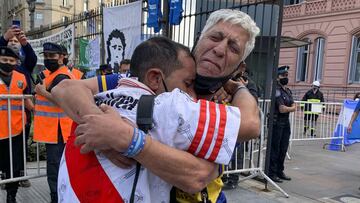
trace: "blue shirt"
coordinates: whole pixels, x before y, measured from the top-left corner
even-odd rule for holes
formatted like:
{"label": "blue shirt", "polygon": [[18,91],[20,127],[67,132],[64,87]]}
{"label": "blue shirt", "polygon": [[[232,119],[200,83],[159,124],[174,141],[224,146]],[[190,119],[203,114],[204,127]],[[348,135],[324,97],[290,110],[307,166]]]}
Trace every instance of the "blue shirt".
{"label": "blue shirt", "polygon": [[120,74],[115,73],[113,74],[97,76],[99,91],[99,92],[103,92],[108,90],[115,89],[118,85],[118,81],[122,78]]}

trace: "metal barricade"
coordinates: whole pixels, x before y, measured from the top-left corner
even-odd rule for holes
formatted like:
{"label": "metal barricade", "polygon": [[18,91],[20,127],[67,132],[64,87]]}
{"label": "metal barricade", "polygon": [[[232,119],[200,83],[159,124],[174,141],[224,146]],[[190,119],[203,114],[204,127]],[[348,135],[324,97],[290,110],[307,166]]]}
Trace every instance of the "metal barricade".
{"label": "metal barricade", "polygon": [[[320,103],[314,102],[296,101],[297,111],[291,113],[290,116],[291,130],[291,134],[290,143],[297,141],[333,140],[338,139],[342,140],[340,146],[342,151],[346,150],[345,149],[344,144],[344,132],[341,132],[341,136],[335,136],[334,133],[338,120],[343,118],[340,117],[340,112],[343,106],[343,103],[327,103],[329,102]],[[308,109],[304,109],[304,105],[309,105]],[[323,146],[330,144],[328,143]]]}
{"label": "metal barricade", "polygon": [[[259,107],[261,114],[261,132],[259,138],[251,140],[247,142],[241,143],[235,150],[234,154],[234,158],[235,162],[225,167],[225,171],[224,174],[233,174],[248,173],[250,174],[238,180],[243,181],[257,177],[261,177],[265,179],[272,185],[280,191],[287,197],[290,196],[281,188],[266,175],[264,171],[265,163],[266,144],[267,126],[268,121],[267,116],[268,112],[270,112],[270,100],[259,100]],[[241,150],[240,157],[239,156],[238,150]]]}
{"label": "metal barricade", "polygon": [[[249,173],[251,174],[239,180],[241,181],[258,177],[262,177],[288,197],[287,193],[283,190],[269,178],[268,178],[264,172],[266,151],[266,143],[268,132],[268,115],[270,112],[271,100],[259,100],[259,107],[262,113],[261,120],[261,134],[258,139],[250,140],[248,143],[248,147],[236,147],[234,154],[234,158],[236,161],[228,165],[224,174],[232,174]],[[296,111],[290,114],[290,118],[291,135],[289,148],[291,147],[291,143],[295,141],[311,141],[341,139],[341,149],[344,150],[344,133],[343,131],[339,137],[334,136],[334,132],[339,118],[342,119],[340,112],[343,106],[343,103],[315,103],[317,107],[316,113],[306,118],[311,121],[316,119],[314,115],[317,115],[315,128],[316,136],[311,136],[307,133],[304,134],[304,127],[306,127],[306,123],[304,109],[300,107],[300,104],[310,103],[314,104],[311,102],[296,101],[297,109]],[[240,157],[237,150],[241,150]],[[241,144],[246,145],[246,142]]]}
{"label": "metal barricade", "polygon": [[[26,146],[27,142],[25,132],[25,122],[26,124],[25,117],[25,100],[34,98],[32,95],[20,95],[0,94],[0,100],[7,100],[7,105],[4,107],[7,111],[8,119],[9,139],[8,137],[9,145],[9,152],[10,174],[10,178],[1,179],[2,175],[0,178],[0,184],[2,184],[19,181],[35,178],[46,176],[46,172],[42,172],[41,169],[45,168],[45,166],[40,166],[39,151],[39,145],[40,144],[36,143],[37,152],[36,153],[37,158],[36,159],[36,166],[31,168],[29,164],[26,159],[27,157]],[[22,138],[23,144],[22,148],[23,152],[23,159],[24,169],[23,167],[24,172],[18,177],[14,177],[14,173],[13,164],[14,160],[13,153],[13,141],[14,137],[12,137],[11,116],[11,100],[21,100],[22,122]],[[0,172],[3,176],[3,171]],[[6,121],[0,121],[1,123]],[[20,134],[16,136],[21,136]],[[7,140],[3,139],[2,141]]]}

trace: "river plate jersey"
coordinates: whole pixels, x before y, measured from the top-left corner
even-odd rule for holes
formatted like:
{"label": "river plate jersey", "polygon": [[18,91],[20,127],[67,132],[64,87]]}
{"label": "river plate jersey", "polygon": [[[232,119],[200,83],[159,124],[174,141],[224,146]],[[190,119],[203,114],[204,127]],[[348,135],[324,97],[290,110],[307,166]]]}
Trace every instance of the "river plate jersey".
{"label": "river plate jersey", "polygon": [[[240,112],[238,108],[217,104],[203,100],[195,100],[178,88],[172,91],[158,95],[155,99],[153,118],[153,127],[148,133],[151,138],[169,146],[189,152],[196,156],[218,164],[228,164],[234,150],[240,125]],[[73,132],[64,151],[60,165],[58,181],[58,188],[59,202],[129,202],[136,168],[124,169],[117,167],[98,151],[92,152],[86,155],[80,154],[80,148],[74,146],[74,137]],[[111,106],[117,110],[121,116],[125,118],[135,125],[137,106],[140,96],[146,94],[154,94],[147,86],[133,79],[121,79],[118,88],[95,95],[95,100],[97,105],[104,103]],[[171,186],[142,166],[135,194],[135,202],[144,202],[148,203],[157,202],[169,202]]]}

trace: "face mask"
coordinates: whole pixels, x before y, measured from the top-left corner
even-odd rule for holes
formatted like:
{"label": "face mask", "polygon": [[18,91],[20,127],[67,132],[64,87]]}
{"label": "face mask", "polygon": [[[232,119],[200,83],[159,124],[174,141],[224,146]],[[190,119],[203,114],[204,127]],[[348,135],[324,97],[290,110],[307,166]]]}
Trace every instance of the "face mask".
{"label": "face mask", "polygon": [[281,85],[287,85],[288,83],[288,78],[281,78],[279,81]]}
{"label": "face mask", "polygon": [[14,70],[15,66],[7,63],[0,63],[0,69],[5,72],[8,73],[9,73]]}
{"label": "face mask", "polygon": [[63,61],[64,65],[67,65],[69,61],[68,58],[64,58]]}
{"label": "face mask", "polygon": [[51,72],[52,72],[56,71],[59,67],[58,60],[56,59],[44,59],[44,64],[47,69]]}
{"label": "face mask", "polygon": [[232,76],[232,74],[229,75],[224,77],[210,77],[202,76],[198,74],[196,74],[195,83],[194,88],[196,93],[200,95],[208,95],[213,94],[223,86]]}

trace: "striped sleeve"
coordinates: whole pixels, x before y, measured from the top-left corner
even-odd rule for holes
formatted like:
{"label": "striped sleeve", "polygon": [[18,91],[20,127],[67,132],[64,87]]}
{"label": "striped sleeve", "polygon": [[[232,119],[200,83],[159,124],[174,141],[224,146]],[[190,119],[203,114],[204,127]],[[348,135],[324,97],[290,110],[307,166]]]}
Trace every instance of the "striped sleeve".
{"label": "striped sleeve", "polygon": [[109,90],[115,89],[116,88],[118,84],[118,80],[120,79],[120,75],[118,74],[111,74],[109,75],[103,75],[97,76],[98,86],[99,88],[99,92],[103,92]]}
{"label": "striped sleeve", "polygon": [[169,145],[189,152],[200,158],[220,164],[227,164],[230,162],[235,146],[240,126],[240,112],[238,108],[226,106],[203,100],[195,101],[191,99],[188,95],[177,89],[165,96],[160,95],[156,100],[154,111],[154,119],[156,126],[156,130],[160,131],[156,133],[160,141]]}

